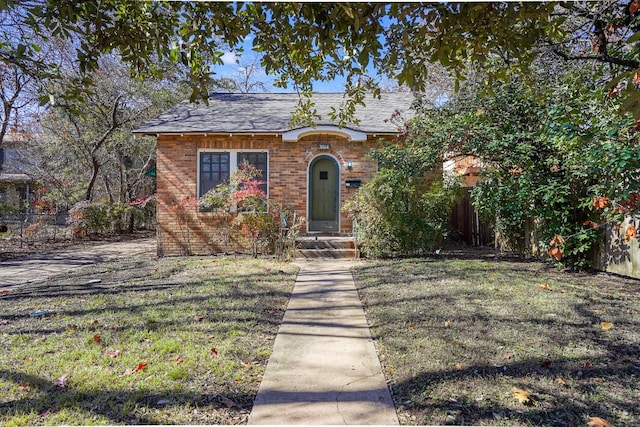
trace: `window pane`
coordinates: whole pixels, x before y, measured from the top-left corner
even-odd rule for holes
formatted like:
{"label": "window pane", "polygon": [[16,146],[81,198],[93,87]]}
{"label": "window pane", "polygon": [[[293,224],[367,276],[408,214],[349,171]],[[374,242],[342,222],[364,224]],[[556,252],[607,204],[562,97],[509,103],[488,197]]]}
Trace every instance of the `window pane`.
{"label": "window pane", "polygon": [[201,196],[225,181],[229,179],[229,153],[215,153],[209,152],[200,154],[200,188],[199,195]]}
{"label": "window pane", "polygon": [[238,168],[245,161],[256,168],[260,175],[254,179],[256,180],[265,182],[259,186],[262,191],[267,194],[267,182],[268,177],[267,162],[268,156],[266,152],[239,152],[238,155]]}

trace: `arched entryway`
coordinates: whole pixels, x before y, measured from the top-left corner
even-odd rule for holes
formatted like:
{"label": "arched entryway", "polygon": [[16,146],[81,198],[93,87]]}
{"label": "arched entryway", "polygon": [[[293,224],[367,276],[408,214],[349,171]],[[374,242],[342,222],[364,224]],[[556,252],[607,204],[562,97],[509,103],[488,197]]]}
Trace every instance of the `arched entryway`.
{"label": "arched entryway", "polygon": [[338,163],[333,157],[327,155],[323,155],[316,158],[310,163],[309,167],[308,218],[308,231],[313,232],[339,232],[339,196],[340,171]]}

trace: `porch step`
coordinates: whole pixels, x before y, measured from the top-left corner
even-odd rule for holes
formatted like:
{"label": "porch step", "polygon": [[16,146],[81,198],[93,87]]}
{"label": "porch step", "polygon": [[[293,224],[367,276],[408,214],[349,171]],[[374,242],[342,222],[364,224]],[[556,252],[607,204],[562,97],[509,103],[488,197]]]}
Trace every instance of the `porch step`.
{"label": "porch step", "polygon": [[357,258],[357,252],[355,248],[354,242],[351,237],[317,236],[305,236],[298,239],[297,243],[296,258],[310,258],[351,259]]}

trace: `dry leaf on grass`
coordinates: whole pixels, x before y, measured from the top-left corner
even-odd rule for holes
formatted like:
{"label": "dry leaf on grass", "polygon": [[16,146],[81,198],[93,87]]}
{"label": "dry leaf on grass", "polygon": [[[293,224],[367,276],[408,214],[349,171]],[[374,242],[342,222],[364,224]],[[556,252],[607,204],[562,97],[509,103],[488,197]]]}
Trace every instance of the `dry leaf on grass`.
{"label": "dry leaf on grass", "polygon": [[607,421],[599,417],[589,417],[590,421],[587,424],[588,427],[612,427],[610,423]]}
{"label": "dry leaf on grass", "polygon": [[134,373],[140,372],[141,371],[147,368],[147,363],[140,363],[137,367],[133,372]]}
{"label": "dry leaf on grass", "polygon": [[521,403],[526,405],[530,405],[531,403],[531,396],[529,392],[516,387],[513,387],[512,389],[514,397],[517,400]]}
{"label": "dry leaf on grass", "polygon": [[551,287],[546,283],[545,283],[538,285],[538,288],[542,290],[547,290],[552,291]]}
{"label": "dry leaf on grass", "polygon": [[608,330],[612,328],[613,324],[610,322],[604,321],[606,322],[601,322],[601,328],[604,330]]}

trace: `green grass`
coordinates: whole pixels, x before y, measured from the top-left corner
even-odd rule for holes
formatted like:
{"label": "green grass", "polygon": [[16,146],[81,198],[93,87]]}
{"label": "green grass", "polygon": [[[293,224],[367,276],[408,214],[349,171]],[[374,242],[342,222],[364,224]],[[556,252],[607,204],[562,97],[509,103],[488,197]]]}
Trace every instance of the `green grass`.
{"label": "green grass", "polygon": [[[538,263],[496,261],[488,259],[457,259],[433,258],[370,262],[357,268],[354,276],[381,356],[381,360],[403,424],[585,426],[591,417],[602,417],[615,426],[640,426],[640,281],[603,274],[578,274],[564,273]],[[523,403],[515,398],[513,387],[525,390],[531,398]],[[610,330],[603,328],[603,322],[611,322]]]}
{"label": "green grass", "polygon": [[[22,286],[0,297],[0,423],[4,425],[112,424],[236,424],[245,422],[251,408],[295,279],[296,266],[264,260],[213,258],[166,258],[155,261],[139,258],[87,267],[40,283]],[[30,318],[30,313],[46,309],[50,315]],[[64,375],[64,388],[55,383]],[[146,364],[145,369],[136,370],[140,364]],[[102,282],[90,284],[96,278]]]}

